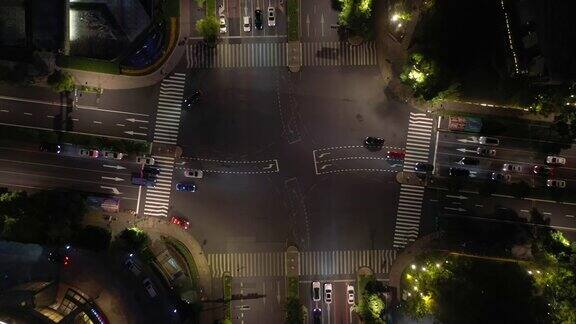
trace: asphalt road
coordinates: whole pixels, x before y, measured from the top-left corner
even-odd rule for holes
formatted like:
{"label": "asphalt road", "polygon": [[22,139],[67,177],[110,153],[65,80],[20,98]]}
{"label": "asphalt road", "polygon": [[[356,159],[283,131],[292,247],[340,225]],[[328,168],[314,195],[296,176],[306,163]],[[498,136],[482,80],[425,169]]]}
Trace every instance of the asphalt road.
{"label": "asphalt road", "polygon": [[66,98],[42,88],[25,89],[4,86],[0,98],[0,125],[18,126],[49,130],[64,130],[76,133],[126,139],[147,140],[151,138],[150,131],[153,126],[151,121],[157,100],[158,92],[158,86],[146,88],[117,91],[106,91],[100,95],[92,93],[78,93],[77,97]]}
{"label": "asphalt road", "polygon": [[37,145],[30,143],[17,143],[2,141],[0,145],[0,186],[24,190],[30,190],[50,188],[66,188],[84,192],[111,195],[115,194],[121,198],[121,209],[136,209],[139,188],[130,183],[130,174],[141,167],[128,157],[120,161],[100,158],[96,159],[78,156],[79,147],[67,144],[63,144],[62,154],[47,153],[39,151]]}

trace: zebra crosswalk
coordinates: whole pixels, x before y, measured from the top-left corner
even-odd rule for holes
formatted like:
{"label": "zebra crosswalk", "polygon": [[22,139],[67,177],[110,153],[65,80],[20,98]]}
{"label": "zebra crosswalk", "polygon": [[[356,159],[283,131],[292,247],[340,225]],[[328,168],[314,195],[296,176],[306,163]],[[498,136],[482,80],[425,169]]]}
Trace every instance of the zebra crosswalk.
{"label": "zebra crosswalk", "polygon": [[[421,212],[424,190],[424,186],[401,184],[393,242],[394,248],[403,248],[418,237]],[[405,160],[403,170],[405,172],[414,172],[414,167],[417,162],[428,162],[431,138],[433,127],[433,118],[428,117],[423,113],[410,113],[410,121],[408,130]]]}
{"label": "zebra crosswalk", "polygon": [[156,184],[154,188],[146,188],[144,208],[143,214],[148,216],[167,217],[170,200],[170,195],[172,186],[172,182],[174,166],[174,157],[153,156],[156,165],[160,170],[160,172],[157,176]]}
{"label": "zebra crosswalk", "polygon": [[[188,45],[186,52],[187,68],[236,68],[259,67],[280,67],[287,66],[287,43],[242,43],[238,44],[222,43],[212,47],[208,46],[201,42],[197,42]],[[377,64],[376,51],[376,46],[374,42],[367,42],[357,46],[351,45],[346,42],[315,42],[313,43],[302,43],[302,61],[304,66],[350,66],[354,65],[367,66]]]}
{"label": "zebra crosswalk", "polygon": [[373,42],[366,42],[359,45],[351,45],[346,42],[318,42],[314,43],[303,43],[302,52],[303,66],[366,66],[377,65],[376,44]]}
{"label": "zebra crosswalk", "polygon": [[[387,274],[396,256],[396,250],[340,250],[336,251],[308,251],[300,253],[300,275],[310,276],[319,275],[354,275],[358,267],[367,266],[373,269],[376,274]],[[207,255],[213,277],[220,277],[224,272],[228,272],[234,277],[285,276],[285,252],[259,252],[257,253],[220,253]]]}
{"label": "zebra crosswalk", "polygon": [[164,79],[161,84],[160,89],[160,93],[158,103],[153,141],[159,143],[175,145],[177,142],[180,122],[181,108],[186,76],[182,73],[174,73],[174,74]]}

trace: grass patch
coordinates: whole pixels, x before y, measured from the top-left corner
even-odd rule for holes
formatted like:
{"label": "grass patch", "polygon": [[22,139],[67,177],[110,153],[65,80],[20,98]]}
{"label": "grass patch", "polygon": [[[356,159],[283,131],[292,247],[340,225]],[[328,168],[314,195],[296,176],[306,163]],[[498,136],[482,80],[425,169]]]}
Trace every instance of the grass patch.
{"label": "grass patch", "polygon": [[63,56],[59,56],[57,59],[57,65],[63,68],[68,68],[72,69],[90,71],[111,74],[120,74],[120,65],[119,63],[102,60],[95,59],[83,57]]}
{"label": "grass patch", "polygon": [[126,140],[79,134],[69,133],[62,131],[54,131],[42,130],[11,126],[0,125],[0,138],[6,140],[29,142],[35,142],[68,143],[92,148],[103,149],[107,149],[128,154],[135,154],[148,153],[150,148],[150,144],[146,142]]}
{"label": "grass patch", "polygon": [[173,248],[186,260],[188,273],[189,273],[189,277],[192,285],[192,289],[196,290],[198,288],[198,284],[199,276],[197,267],[195,262],[190,252],[183,243],[177,240],[172,239],[168,237],[162,237],[165,243]]}
{"label": "grass patch", "polygon": [[288,32],[288,41],[299,41],[299,9],[297,0],[287,0]]}
{"label": "grass patch", "polygon": [[298,299],[299,297],[299,278],[297,277],[287,277],[288,290],[287,293],[287,298],[294,298]]}
{"label": "grass patch", "polygon": [[222,275],[223,295],[225,305],[224,312],[224,319],[227,320],[231,320],[232,317],[231,312],[231,303],[230,303],[232,296],[232,279],[231,275],[227,274]]}

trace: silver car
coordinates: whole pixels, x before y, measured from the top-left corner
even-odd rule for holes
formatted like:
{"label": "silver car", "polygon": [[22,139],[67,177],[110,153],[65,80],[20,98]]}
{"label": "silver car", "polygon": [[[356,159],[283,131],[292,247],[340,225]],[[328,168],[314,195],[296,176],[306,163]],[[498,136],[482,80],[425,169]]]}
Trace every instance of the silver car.
{"label": "silver car", "polygon": [[505,163],[504,165],[503,163],[502,171],[509,172],[522,172],[522,166],[521,166],[517,164],[509,163]]}

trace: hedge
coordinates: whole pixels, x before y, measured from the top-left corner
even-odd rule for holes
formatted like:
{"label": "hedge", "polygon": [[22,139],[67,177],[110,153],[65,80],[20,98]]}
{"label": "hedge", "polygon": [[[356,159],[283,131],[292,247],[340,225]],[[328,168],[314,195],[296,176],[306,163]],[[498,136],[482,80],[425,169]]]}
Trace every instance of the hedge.
{"label": "hedge", "polygon": [[83,57],[63,56],[59,56],[57,59],[57,65],[63,68],[67,68],[72,69],[90,71],[111,74],[120,74],[120,67],[119,63],[102,60],[95,59]]}

